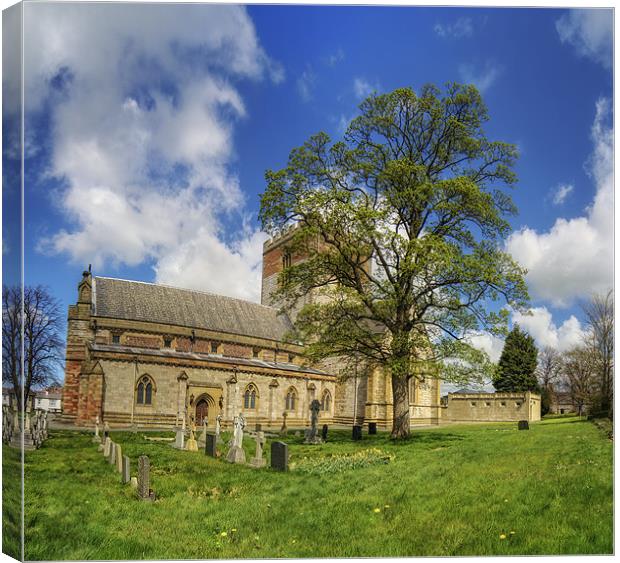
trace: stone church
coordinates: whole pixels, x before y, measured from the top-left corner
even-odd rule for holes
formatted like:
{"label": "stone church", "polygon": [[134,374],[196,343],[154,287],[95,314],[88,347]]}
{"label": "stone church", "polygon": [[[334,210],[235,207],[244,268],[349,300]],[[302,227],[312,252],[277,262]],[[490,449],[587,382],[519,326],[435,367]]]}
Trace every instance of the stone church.
{"label": "stone church", "polygon": [[[367,373],[340,373],[333,363],[310,366],[302,359],[303,347],[289,338],[296,311],[281,315],[270,297],[284,265],[304,258],[289,254],[286,244],[292,233],[286,233],[280,237],[264,242],[261,304],[208,293],[150,283],[94,276],[87,270],[79,283],[77,303],[69,307],[65,378],[63,393],[63,420],[79,425],[93,425],[97,417],[112,427],[130,426],[171,428],[184,422],[213,425],[219,413],[226,425],[241,411],[249,424],[259,423],[268,428],[279,428],[286,416],[287,427],[304,427],[310,422],[310,402],[315,399],[321,402],[320,422],[331,424],[344,424],[376,422],[379,428],[391,429],[392,395],[390,380],[379,368]],[[410,399],[411,425],[437,423],[440,415],[440,386],[438,378],[427,377],[421,382],[411,380]]]}

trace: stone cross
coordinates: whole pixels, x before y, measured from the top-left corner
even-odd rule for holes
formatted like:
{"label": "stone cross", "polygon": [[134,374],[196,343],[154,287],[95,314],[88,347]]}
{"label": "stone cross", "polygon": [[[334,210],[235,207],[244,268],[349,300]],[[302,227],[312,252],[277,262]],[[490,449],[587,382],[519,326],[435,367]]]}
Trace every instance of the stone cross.
{"label": "stone cross", "polygon": [[138,460],[138,476],[137,481],[138,487],[137,489],[139,498],[143,500],[153,500],[154,496],[150,488],[150,462],[147,456],[141,455]]}
{"label": "stone cross", "polygon": [[250,464],[254,467],[263,467],[266,465],[266,461],[263,457],[263,448],[265,443],[265,439],[264,432],[258,431],[255,436],[256,446],[255,456],[251,459]]}
{"label": "stone cross", "polygon": [[284,435],[283,436],[287,435],[288,429],[287,431],[286,420],[288,414],[285,410],[282,415],[283,417],[283,422],[282,426],[280,430],[280,435]]}
{"label": "stone cross", "polygon": [[219,443],[222,441],[220,436],[221,432],[221,427],[222,415],[218,414],[216,418],[215,430],[216,442]]}
{"label": "stone cross", "polygon": [[305,439],[305,443],[310,444],[315,444],[322,443],[318,435],[317,425],[318,425],[319,412],[321,407],[320,401],[314,399],[311,403],[310,407],[311,413],[311,427],[308,432]]}
{"label": "stone cross", "polygon": [[122,483],[125,484],[129,482],[131,478],[130,475],[130,459],[128,456],[124,455],[122,459]]}
{"label": "stone cross", "polygon": [[240,414],[234,418],[234,433],[231,447],[227,455],[227,461],[234,463],[245,463],[245,453],[242,447],[243,439],[243,430],[245,426],[245,419],[242,414]]}

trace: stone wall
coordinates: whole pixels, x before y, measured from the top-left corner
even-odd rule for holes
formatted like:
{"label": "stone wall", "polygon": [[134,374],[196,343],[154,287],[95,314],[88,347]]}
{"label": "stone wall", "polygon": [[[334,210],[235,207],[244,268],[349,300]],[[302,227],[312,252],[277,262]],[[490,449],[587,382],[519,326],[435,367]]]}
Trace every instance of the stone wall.
{"label": "stone wall", "polygon": [[512,393],[449,393],[446,407],[442,411],[442,422],[493,422],[526,420],[531,421],[539,421],[541,417],[541,406],[540,395],[529,392]]}

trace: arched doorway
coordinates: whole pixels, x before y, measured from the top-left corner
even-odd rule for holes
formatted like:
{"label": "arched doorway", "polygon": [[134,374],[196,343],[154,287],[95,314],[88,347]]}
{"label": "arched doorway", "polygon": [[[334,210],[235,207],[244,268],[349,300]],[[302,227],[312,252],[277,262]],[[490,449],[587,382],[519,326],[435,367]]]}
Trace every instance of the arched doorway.
{"label": "arched doorway", "polygon": [[204,419],[208,420],[208,403],[206,399],[202,398],[197,402],[196,407],[195,422],[196,426],[202,426]]}

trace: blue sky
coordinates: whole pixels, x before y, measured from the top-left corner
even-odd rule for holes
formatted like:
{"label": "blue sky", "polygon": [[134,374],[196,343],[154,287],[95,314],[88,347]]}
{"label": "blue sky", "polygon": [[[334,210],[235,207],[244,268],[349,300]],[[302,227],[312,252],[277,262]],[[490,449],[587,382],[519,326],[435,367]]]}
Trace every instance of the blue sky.
{"label": "blue sky", "polygon": [[[25,249],[26,284],[47,284],[65,308],[75,301],[80,272],[92,262],[95,274],[166,283],[258,300],[260,295],[261,248],[264,237],[256,220],[266,169],[283,167],[291,149],[321,129],[338,139],[363,97],[403,86],[420,87],[423,83],[472,82],[480,88],[491,118],[485,129],[491,138],[518,144],[521,154],[517,167],[519,180],[513,195],[519,209],[507,247],[528,269],[533,311],[530,317],[513,316],[543,344],[565,349],[578,341],[582,328],[578,303],[593,291],[604,291],[613,284],[612,11],[606,10],[264,6],[239,6],[45,3],[25,5],[26,184]],[[18,165],[16,146],[5,141],[3,255],[5,283],[15,281],[13,265],[19,253],[17,221],[6,212],[19,195],[8,174]],[[10,66],[5,61],[3,127],[6,140],[14,133],[17,99]],[[482,334],[475,342],[496,357],[502,343]]]}

